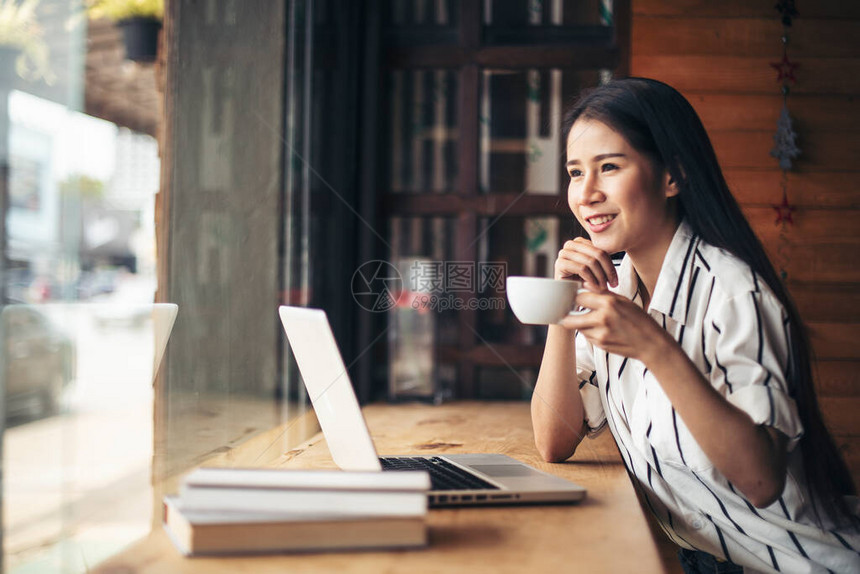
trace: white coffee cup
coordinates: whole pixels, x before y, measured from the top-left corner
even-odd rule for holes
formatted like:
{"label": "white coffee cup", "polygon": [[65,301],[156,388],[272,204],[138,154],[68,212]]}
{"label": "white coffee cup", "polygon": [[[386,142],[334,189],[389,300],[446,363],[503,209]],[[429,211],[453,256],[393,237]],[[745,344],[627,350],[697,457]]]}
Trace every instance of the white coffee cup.
{"label": "white coffee cup", "polygon": [[549,278],[518,276],[509,276],[506,280],[507,297],[511,308],[517,318],[524,324],[546,325],[557,324],[566,316],[585,313],[589,310],[579,311],[574,310],[578,292],[583,291],[581,281],[569,279],[558,280]]}

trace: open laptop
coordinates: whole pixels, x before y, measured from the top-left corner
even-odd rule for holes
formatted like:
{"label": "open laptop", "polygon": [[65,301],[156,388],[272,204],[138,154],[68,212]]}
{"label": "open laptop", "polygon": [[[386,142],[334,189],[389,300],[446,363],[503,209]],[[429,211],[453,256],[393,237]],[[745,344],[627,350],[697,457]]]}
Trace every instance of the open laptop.
{"label": "open laptop", "polygon": [[378,457],[331,329],[325,312],[317,309],[281,306],[279,314],[334,462],[343,470],[405,470],[424,469],[429,471],[433,485],[428,498],[429,504],[434,507],[491,504],[512,504],[576,502],[584,498],[587,490],[571,482],[537,470],[508,456],[499,454],[462,454]]}

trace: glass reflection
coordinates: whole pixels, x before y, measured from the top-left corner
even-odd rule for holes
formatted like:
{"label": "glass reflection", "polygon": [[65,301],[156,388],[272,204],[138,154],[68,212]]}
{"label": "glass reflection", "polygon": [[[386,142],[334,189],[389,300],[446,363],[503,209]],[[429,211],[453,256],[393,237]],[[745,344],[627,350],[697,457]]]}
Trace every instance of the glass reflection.
{"label": "glass reflection", "polygon": [[560,26],[591,25],[608,26],[612,24],[612,0],[484,0],[484,23],[489,26],[512,30],[540,26]]}
{"label": "glass reflection", "polygon": [[[579,229],[572,219],[566,220],[555,217],[519,217],[508,216],[497,219],[482,219],[479,224],[483,232],[479,251],[482,261],[504,263],[507,276],[520,275],[543,277],[552,277],[554,262],[561,244],[578,233]],[[478,316],[478,334],[487,343],[522,345],[540,345],[545,341],[546,327],[525,325],[519,322],[510,310],[508,305],[494,306],[488,304],[481,307]],[[498,299],[507,302],[504,287],[485,290],[480,296],[487,300]]]}
{"label": "glass reflection", "polygon": [[392,70],[388,75],[390,111],[389,136],[390,145],[383,148],[389,151],[389,184],[391,191],[401,193],[453,192],[456,187],[458,171],[457,124],[457,103],[458,77],[455,71],[447,70]]}
{"label": "glass reflection", "polygon": [[440,346],[456,346],[458,339],[457,311],[454,304],[458,294],[450,289],[447,272],[452,269],[456,220],[448,218],[393,217],[390,224],[390,233],[392,249],[391,262],[400,274],[402,289],[394,308],[388,311],[388,334],[389,398],[397,400],[415,398],[440,401],[449,396],[452,388],[446,371],[438,369]]}
{"label": "glass reflection", "polygon": [[493,367],[484,366],[477,369],[477,397],[482,400],[530,400],[537,375],[536,369],[515,369],[507,366]]}
{"label": "glass reflection", "polygon": [[448,29],[456,30],[459,23],[460,0],[384,0],[381,7],[384,26],[389,30],[408,30],[413,33],[422,29],[433,29],[437,30]]}
{"label": "glass reflection", "polygon": [[80,572],[148,532],[153,520],[151,470],[153,451],[153,378],[177,313],[173,305],[47,303],[38,305],[6,305],[0,314],[0,378],[5,426],[3,446],[3,506],[4,568],[10,572]]}
{"label": "glass reflection", "polygon": [[519,193],[558,195],[566,184],[563,162],[563,136],[561,132],[563,104],[572,100],[581,89],[599,83],[599,71],[535,70],[522,71],[498,70],[484,70],[482,76],[480,114],[480,186],[482,193]]}

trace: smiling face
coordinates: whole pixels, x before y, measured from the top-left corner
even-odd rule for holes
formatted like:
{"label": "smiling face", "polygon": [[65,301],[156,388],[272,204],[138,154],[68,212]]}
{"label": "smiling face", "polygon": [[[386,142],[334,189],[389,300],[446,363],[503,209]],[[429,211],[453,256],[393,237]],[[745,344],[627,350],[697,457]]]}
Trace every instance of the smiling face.
{"label": "smiling face", "polygon": [[569,175],[568,202],[573,213],[589,235],[594,245],[608,253],[626,251],[632,256],[668,246],[677,226],[676,215],[668,199],[678,193],[666,170],[659,170],[649,158],[633,148],[623,136],[600,121],[580,117],[574,124],[568,136],[567,147],[567,170]]}

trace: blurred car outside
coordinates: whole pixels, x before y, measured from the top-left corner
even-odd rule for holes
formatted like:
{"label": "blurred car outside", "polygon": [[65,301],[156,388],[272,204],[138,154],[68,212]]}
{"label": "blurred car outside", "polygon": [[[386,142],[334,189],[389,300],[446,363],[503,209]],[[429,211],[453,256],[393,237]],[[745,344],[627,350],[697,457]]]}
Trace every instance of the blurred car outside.
{"label": "blurred car outside", "polygon": [[93,297],[90,301],[94,303],[100,303],[94,309],[93,316],[96,326],[100,328],[122,327],[137,328],[141,327],[151,319],[152,307],[155,298],[156,282],[154,277],[121,271],[116,278],[114,290],[110,293]]}
{"label": "blurred car outside", "polygon": [[22,305],[11,305],[4,308],[0,317],[0,332],[3,353],[2,362],[6,417],[36,412],[43,417],[60,413],[64,408],[64,397],[76,374],[76,350],[73,340],[61,331],[42,313],[32,306]]}
{"label": "blurred car outside", "polygon": [[97,268],[91,271],[83,271],[77,281],[76,288],[76,292],[78,300],[86,300],[112,293],[116,288],[116,284],[119,271],[114,268]]}

